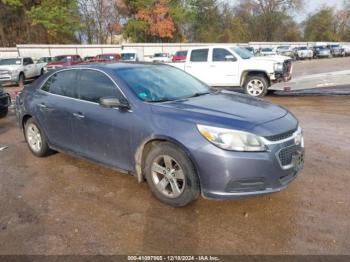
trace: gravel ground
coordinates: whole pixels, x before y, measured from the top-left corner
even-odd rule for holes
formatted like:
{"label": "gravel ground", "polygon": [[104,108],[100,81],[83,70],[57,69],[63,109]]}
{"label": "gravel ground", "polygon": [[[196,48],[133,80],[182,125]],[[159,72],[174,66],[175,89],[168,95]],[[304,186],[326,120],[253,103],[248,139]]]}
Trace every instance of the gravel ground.
{"label": "gravel ground", "polygon": [[[146,184],[138,184],[135,178],[115,172],[97,165],[62,154],[57,154],[42,159],[34,157],[29,151],[24,141],[23,136],[16,126],[13,110],[8,117],[0,120],[0,147],[4,145],[9,147],[0,153],[0,254],[194,254],[350,254],[350,192],[348,188],[350,183],[350,136],[350,100],[349,96],[327,97],[282,97],[268,96],[267,100],[285,106],[298,117],[304,130],[306,147],[306,159],[305,168],[296,180],[285,191],[271,195],[235,201],[209,201],[201,198],[191,205],[180,209],[172,208],[162,204],[153,198]],[[297,62],[296,73],[299,67],[315,69],[306,65],[315,61]],[[328,60],[338,66],[336,59]],[[14,92],[15,88],[10,86],[9,91]],[[340,61],[350,61],[346,58]]]}

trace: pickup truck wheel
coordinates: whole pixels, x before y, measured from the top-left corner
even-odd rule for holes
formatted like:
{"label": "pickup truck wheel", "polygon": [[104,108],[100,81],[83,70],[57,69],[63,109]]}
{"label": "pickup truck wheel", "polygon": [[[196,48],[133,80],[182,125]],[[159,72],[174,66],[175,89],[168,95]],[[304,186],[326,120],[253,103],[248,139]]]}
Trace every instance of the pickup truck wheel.
{"label": "pickup truck wheel", "polygon": [[268,90],[268,84],[266,78],[262,76],[257,75],[255,76],[248,76],[245,82],[244,89],[246,94],[247,94],[254,97],[264,97],[266,94]]}
{"label": "pickup truck wheel", "polygon": [[24,87],[25,79],[25,75],[22,73],[20,73],[18,83],[19,87],[22,88]]}
{"label": "pickup truck wheel", "polygon": [[153,147],[146,157],[145,164],[145,173],[147,182],[154,196],[162,202],[175,207],[179,207],[184,206],[197,199],[200,190],[199,187],[199,180],[195,171],[193,164],[184,152],[174,145],[170,143],[162,143]]}
{"label": "pickup truck wheel", "polygon": [[52,152],[48,145],[46,136],[45,135],[37,123],[33,118],[31,118],[26,122],[25,126],[24,131],[26,141],[29,147],[29,148],[34,155],[38,157],[43,157],[47,156]]}
{"label": "pickup truck wheel", "polygon": [[44,73],[44,69],[41,69],[40,74],[41,77]]}
{"label": "pickup truck wheel", "polygon": [[0,111],[0,118],[3,118],[7,116],[8,112],[8,108],[6,106],[5,108],[1,108]]}

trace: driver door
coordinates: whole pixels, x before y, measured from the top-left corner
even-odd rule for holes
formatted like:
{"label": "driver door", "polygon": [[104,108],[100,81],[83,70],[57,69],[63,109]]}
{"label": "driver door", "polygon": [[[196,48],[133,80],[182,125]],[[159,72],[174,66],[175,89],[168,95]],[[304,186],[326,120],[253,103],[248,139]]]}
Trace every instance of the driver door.
{"label": "driver door", "polygon": [[224,48],[213,48],[212,50],[210,66],[210,72],[209,76],[211,76],[210,82],[212,86],[240,86],[240,77],[237,72],[239,71],[237,58],[230,52]]}

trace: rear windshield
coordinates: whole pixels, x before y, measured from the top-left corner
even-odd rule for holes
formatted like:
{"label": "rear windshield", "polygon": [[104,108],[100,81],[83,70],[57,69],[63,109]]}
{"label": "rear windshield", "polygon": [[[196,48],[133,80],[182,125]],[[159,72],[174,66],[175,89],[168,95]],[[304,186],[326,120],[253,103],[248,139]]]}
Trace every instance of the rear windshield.
{"label": "rear windshield", "polygon": [[71,60],[73,58],[70,56],[58,56],[54,57],[53,61],[56,62],[66,62]]}
{"label": "rear windshield", "polygon": [[187,51],[178,51],[177,53],[176,51],[176,56],[187,56]]}
{"label": "rear windshield", "polygon": [[0,65],[21,65],[21,59],[1,59],[0,61]]}

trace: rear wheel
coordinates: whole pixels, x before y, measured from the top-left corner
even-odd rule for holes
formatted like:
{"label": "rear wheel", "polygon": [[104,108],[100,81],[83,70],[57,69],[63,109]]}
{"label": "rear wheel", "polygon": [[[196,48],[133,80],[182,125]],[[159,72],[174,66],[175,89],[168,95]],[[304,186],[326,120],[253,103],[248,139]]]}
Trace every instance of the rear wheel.
{"label": "rear wheel", "polygon": [[146,180],[154,196],[162,202],[175,207],[184,206],[197,199],[199,192],[199,180],[195,171],[193,164],[183,151],[171,143],[162,143],[153,147],[146,157],[145,168]]}
{"label": "rear wheel", "polygon": [[0,111],[0,118],[3,118],[7,116],[8,112],[8,108],[6,106],[5,108],[1,108]]}
{"label": "rear wheel", "polygon": [[245,93],[251,96],[256,97],[264,97],[266,94],[268,90],[268,83],[265,77],[260,75],[255,75],[251,76],[248,76],[246,80],[244,85],[244,89]]}
{"label": "rear wheel", "polygon": [[22,88],[24,87],[25,80],[25,76],[24,73],[20,73],[19,77],[18,82],[19,87]]}
{"label": "rear wheel", "polygon": [[47,141],[47,139],[45,135],[38,124],[37,123],[33,118],[31,118],[26,122],[24,131],[25,133],[25,137],[28,145],[33,154],[39,157],[44,157],[48,155],[52,152],[49,147]]}

